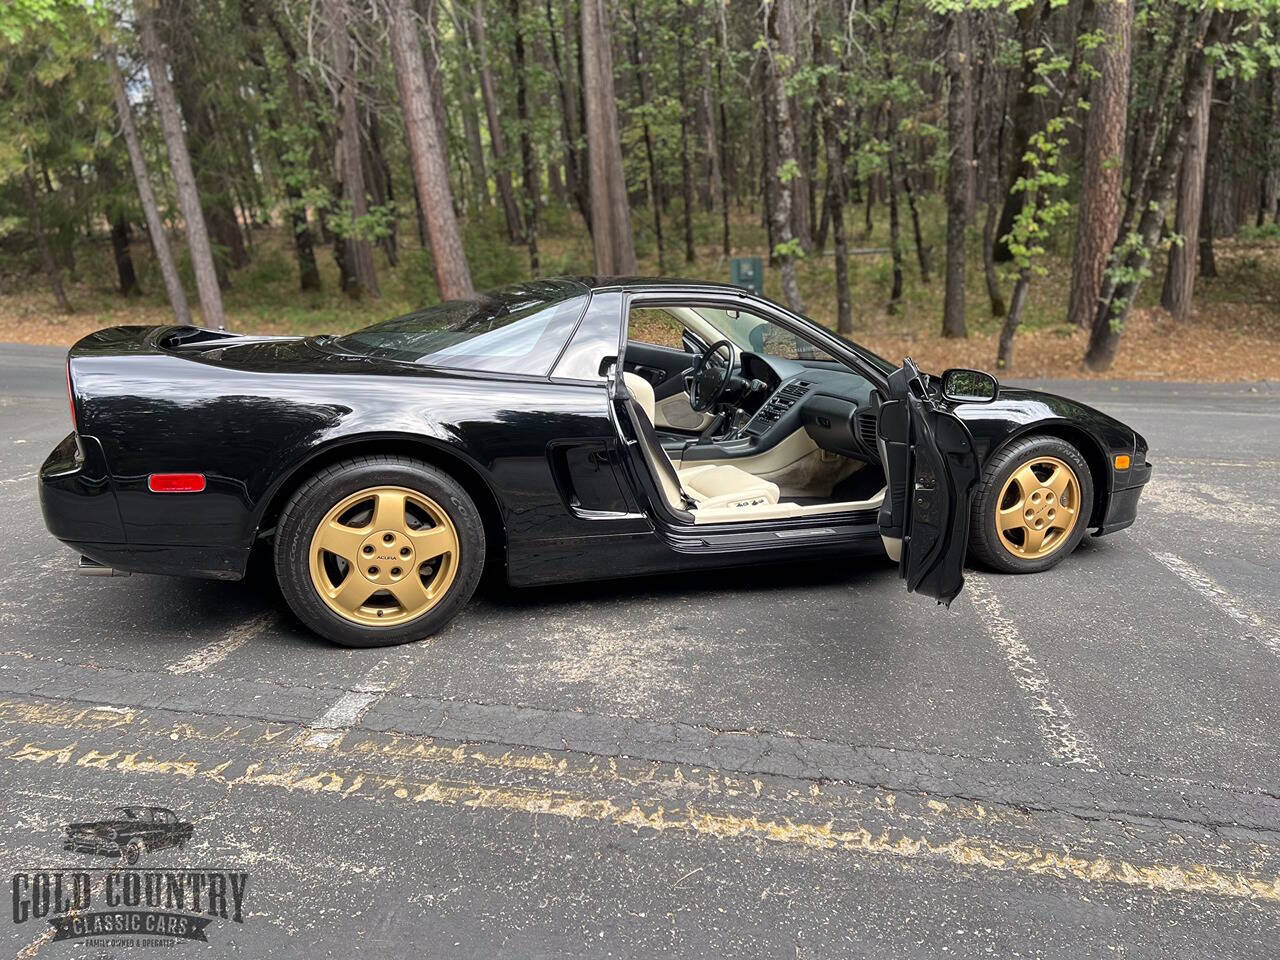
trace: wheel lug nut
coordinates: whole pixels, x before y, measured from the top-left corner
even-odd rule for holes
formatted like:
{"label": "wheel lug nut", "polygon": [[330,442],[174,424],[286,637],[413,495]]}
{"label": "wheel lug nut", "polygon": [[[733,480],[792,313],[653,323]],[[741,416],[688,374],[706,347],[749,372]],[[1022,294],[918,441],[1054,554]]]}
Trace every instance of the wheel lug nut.
{"label": "wheel lug nut", "polygon": [[375,576],[379,573],[379,568],[375,566],[368,567],[368,572],[370,576]]}
{"label": "wheel lug nut", "polygon": [[412,551],[407,547],[402,547],[399,554],[403,557],[408,557]]}
{"label": "wheel lug nut", "polygon": [[395,577],[399,577],[401,574],[401,568],[397,567],[393,567],[391,570],[391,576]]}
{"label": "wheel lug nut", "polygon": [[374,551],[374,547],[370,544],[366,544],[363,549],[363,553],[367,555],[371,555]]}
{"label": "wheel lug nut", "polygon": [[386,543],[392,543],[395,539],[393,534],[389,533],[385,533],[382,540]]}

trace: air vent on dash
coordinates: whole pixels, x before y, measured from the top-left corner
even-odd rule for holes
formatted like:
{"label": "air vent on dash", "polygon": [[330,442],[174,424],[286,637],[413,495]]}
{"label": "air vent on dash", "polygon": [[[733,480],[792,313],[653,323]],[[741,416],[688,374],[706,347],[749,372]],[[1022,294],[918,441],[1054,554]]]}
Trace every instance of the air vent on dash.
{"label": "air vent on dash", "polygon": [[804,396],[807,390],[812,384],[808,381],[796,381],[782,388],[780,392],[783,395],[798,398]]}
{"label": "air vent on dash", "polygon": [[869,411],[857,413],[857,425],[858,437],[861,442],[871,448],[875,448],[877,441],[877,426],[878,416],[876,412]]}

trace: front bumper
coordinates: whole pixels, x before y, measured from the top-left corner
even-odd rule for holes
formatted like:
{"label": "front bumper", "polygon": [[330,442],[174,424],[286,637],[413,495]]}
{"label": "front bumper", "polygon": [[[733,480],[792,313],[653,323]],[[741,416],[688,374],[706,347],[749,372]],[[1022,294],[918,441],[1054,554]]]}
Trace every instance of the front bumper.
{"label": "front bumper", "polygon": [[1113,490],[1108,503],[1107,511],[1102,523],[1095,532],[1093,536],[1103,536],[1131,526],[1136,521],[1138,501],[1144,488],[1151,476],[1153,468],[1150,463],[1145,462],[1128,469],[1125,487]]}
{"label": "front bumper", "polygon": [[120,847],[115,841],[111,841],[104,838],[69,837],[64,840],[63,849],[69,851],[77,853],[110,856],[120,856]]}

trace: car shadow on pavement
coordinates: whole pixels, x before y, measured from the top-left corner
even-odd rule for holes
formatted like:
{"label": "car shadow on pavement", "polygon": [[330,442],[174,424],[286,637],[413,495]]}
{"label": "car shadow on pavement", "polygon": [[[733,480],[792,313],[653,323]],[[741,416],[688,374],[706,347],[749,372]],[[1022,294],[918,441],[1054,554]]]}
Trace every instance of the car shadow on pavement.
{"label": "car shadow on pavement", "polygon": [[894,575],[895,567],[887,558],[857,556],[846,558],[688,571],[615,579],[531,587],[511,587],[499,576],[486,577],[476,595],[496,607],[513,609],[585,601],[625,601],[653,595],[670,594],[738,592],[779,592],[787,594],[821,586],[842,586],[852,588],[883,582]]}

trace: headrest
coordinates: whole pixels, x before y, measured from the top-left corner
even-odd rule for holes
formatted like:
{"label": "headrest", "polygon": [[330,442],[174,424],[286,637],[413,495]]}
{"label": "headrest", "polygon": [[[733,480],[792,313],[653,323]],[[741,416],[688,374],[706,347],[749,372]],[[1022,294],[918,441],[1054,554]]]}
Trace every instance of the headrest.
{"label": "headrest", "polygon": [[628,392],[637,405],[642,409],[652,425],[655,419],[655,397],[653,388],[647,380],[634,373],[624,372],[623,376],[624,384]]}

